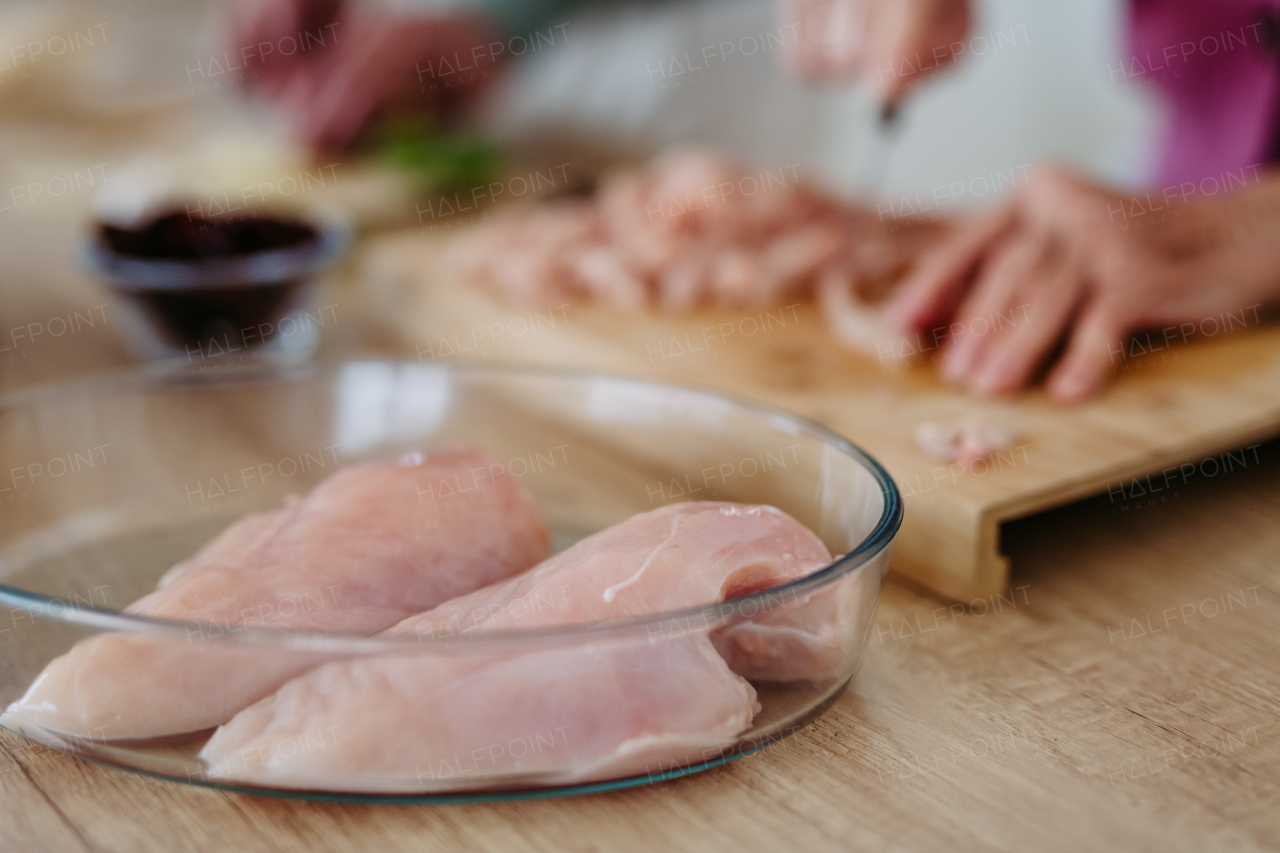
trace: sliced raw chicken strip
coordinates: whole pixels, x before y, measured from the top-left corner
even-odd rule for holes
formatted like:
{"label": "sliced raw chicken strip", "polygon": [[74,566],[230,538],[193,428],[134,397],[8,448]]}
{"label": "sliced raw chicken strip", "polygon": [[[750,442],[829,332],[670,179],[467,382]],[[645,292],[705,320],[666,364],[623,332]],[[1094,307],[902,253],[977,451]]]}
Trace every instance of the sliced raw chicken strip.
{"label": "sliced raw chicken strip", "polygon": [[843,250],[867,219],[797,181],[793,174],[750,174],[711,152],[690,148],[669,151],[645,166],[605,174],[593,199],[509,209],[462,239],[448,256],[447,265],[460,275],[520,304],[553,301],[568,293],[596,300],[621,311],[639,311],[653,305],[671,310],[706,306],[768,306],[809,295],[820,267],[853,262],[855,253]]}
{"label": "sliced raw chicken strip", "polygon": [[[853,642],[848,625],[815,625],[787,619],[776,609],[757,622],[739,623],[709,635],[687,625],[651,626],[645,638],[625,644],[589,645],[495,658],[386,657],[336,663],[309,672],[220,729],[202,753],[214,775],[241,781],[343,790],[435,789],[440,775],[421,777],[425,767],[565,726],[567,748],[549,751],[527,764],[490,758],[475,771],[482,780],[496,773],[546,773],[561,781],[581,781],[650,772],[653,768],[712,757],[751,723],[755,692],[718,652],[757,676],[784,679],[835,674]],[[765,589],[808,574],[832,561],[829,551],[812,532],[774,507],[694,501],[644,513],[587,538],[525,574],[459,598],[397,625],[386,633],[438,640],[478,631],[515,630],[637,617],[715,602]],[[827,620],[845,615],[818,593],[805,600],[779,596],[779,605],[811,609]],[[326,730],[334,732],[334,747],[302,753],[293,745]]]}
{"label": "sliced raw chicken strip", "polygon": [[895,348],[899,335],[884,321],[882,308],[868,305],[860,299],[852,281],[845,275],[828,270],[820,276],[817,287],[818,298],[827,328],[834,338],[847,348],[878,359],[884,364],[896,364]]}
{"label": "sliced raw chicken strip", "polygon": [[889,363],[902,363],[897,356],[887,359],[905,334],[886,323],[882,306],[924,250],[935,244],[946,225],[907,217],[885,217],[822,194],[792,170],[750,173],[714,153],[696,148],[677,148],[661,154],[648,163],[604,174],[592,198],[507,209],[461,238],[446,257],[446,269],[516,304],[553,304],[565,298],[589,299],[619,311],[767,308],[817,297],[831,335],[840,345]]}
{"label": "sliced raw chicken strip", "polygon": [[415,613],[532,567],[549,554],[549,533],[538,507],[517,480],[489,455],[472,449],[452,449],[344,467],[290,506],[243,518],[166,577],[163,587],[128,606],[126,613],[203,623],[183,637],[109,633],[89,638],[52,662],[9,711],[59,733],[106,740],[152,738],[204,730],[222,723],[320,660],[302,653],[243,647],[214,638],[256,628],[376,633]]}

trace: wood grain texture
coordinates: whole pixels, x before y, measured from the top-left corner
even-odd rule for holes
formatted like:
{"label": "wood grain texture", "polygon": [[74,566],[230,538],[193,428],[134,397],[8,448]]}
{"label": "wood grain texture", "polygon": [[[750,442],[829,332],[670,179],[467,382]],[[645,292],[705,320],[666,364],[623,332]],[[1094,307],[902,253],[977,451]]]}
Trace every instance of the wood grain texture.
{"label": "wood grain texture", "polygon": [[[815,724],[775,747],[700,776],[639,790],[569,799],[443,807],[342,805],[234,795],[162,782],[70,759],[0,731],[0,852],[166,853],[406,851],[773,851],[778,850],[1223,851],[1280,849],[1280,444],[1258,447],[1258,465],[1211,477],[1198,474],[1158,496],[1094,499],[1005,525],[999,545],[1012,562],[1009,592],[957,612],[947,602],[895,580],[885,590],[865,666],[851,690]],[[76,270],[72,251],[88,201],[82,195],[72,207],[42,206],[0,228],[2,330],[101,304],[108,296]],[[760,343],[770,358],[743,353],[740,372],[759,371],[760,389],[782,402],[818,387],[832,390],[831,410],[816,405],[811,415],[836,425],[840,395],[866,388],[873,404],[909,405],[910,391],[934,388],[927,374],[910,372],[883,386],[840,373],[859,361],[827,348],[818,352],[800,335]],[[58,340],[47,336],[0,354],[0,388],[9,389],[128,363],[114,326],[98,326]],[[103,130],[74,135],[42,127],[0,132],[4,158],[25,157],[29,171],[5,170],[11,185],[60,171],[43,165],[52,151],[77,166],[124,159],[138,133],[160,134],[163,127],[121,129],[118,146],[105,154]],[[332,356],[371,350],[411,357],[430,340],[382,336],[355,320],[371,299],[362,284],[337,293],[339,325],[324,332]],[[938,524],[969,524],[949,488],[909,496],[908,517],[936,504]],[[697,369],[717,360],[710,351],[706,362],[665,358],[656,374],[709,385]],[[1176,437],[1184,426],[1153,391],[1147,401],[1168,417],[1154,435]],[[1115,442],[1140,444],[1141,432],[1118,416]],[[626,369],[593,344],[587,363],[601,369]],[[1027,452],[1038,466],[1059,458],[1051,443]],[[475,356],[497,355],[486,343]]]}
{"label": "wood grain texture", "polygon": [[[890,471],[904,494],[908,514],[894,554],[894,569],[953,599],[970,602],[1006,589],[1010,564],[998,547],[1000,524],[1090,495],[1132,485],[1132,479],[1193,463],[1280,434],[1280,326],[1261,324],[1248,312],[1243,330],[1170,345],[1157,333],[1150,343],[1162,348],[1142,357],[1116,361],[1116,383],[1096,401],[1068,409],[1053,404],[1038,390],[1008,402],[980,402],[942,387],[933,368],[937,350],[928,344],[912,358],[879,361],[842,351],[828,335],[814,306],[806,303],[750,312],[706,311],[690,315],[622,314],[574,303],[535,310],[513,308],[446,276],[439,257],[453,231],[425,235],[417,231],[383,238],[368,252],[363,275],[387,327],[419,356],[455,363],[493,359],[590,369],[696,385],[766,402],[822,423],[864,447]],[[913,429],[924,420],[950,424],[974,413],[1017,430],[1016,447],[968,468],[931,459],[914,446]]]}

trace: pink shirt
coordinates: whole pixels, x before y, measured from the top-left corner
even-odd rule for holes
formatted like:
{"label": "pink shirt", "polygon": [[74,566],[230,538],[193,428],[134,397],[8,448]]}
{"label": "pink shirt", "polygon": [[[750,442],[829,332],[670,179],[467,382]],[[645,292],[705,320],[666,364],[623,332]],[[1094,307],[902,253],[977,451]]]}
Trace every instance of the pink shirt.
{"label": "pink shirt", "polygon": [[1280,55],[1274,42],[1280,38],[1280,0],[1132,0],[1129,56],[1110,68],[1111,80],[1152,84],[1165,95],[1171,111],[1159,154],[1155,179],[1160,188],[1217,178],[1256,174],[1250,167],[1269,162],[1276,156],[1277,109],[1280,105]]}

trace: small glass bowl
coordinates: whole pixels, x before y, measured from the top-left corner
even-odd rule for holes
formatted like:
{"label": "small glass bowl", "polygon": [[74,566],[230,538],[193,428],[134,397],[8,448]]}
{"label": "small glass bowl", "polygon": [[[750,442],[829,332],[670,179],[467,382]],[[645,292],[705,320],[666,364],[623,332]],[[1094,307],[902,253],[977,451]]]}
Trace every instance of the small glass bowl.
{"label": "small glass bowl", "polygon": [[[161,364],[123,375],[22,391],[0,399],[0,454],[6,460],[0,502],[0,709],[17,700],[49,662],[86,638],[106,631],[199,650],[215,666],[223,655],[238,666],[302,656],[315,663],[391,656],[429,663],[469,656],[508,659],[556,650],[643,649],[649,661],[676,660],[690,639],[779,625],[825,634],[834,650],[820,669],[780,680],[750,680],[760,706],[748,726],[731,738],[691,749],[684,755],[584,778],[554,748],[583,730],[532,731],[522,746],[505,731],[472,733],[482,748],[546,750],[537,772],[493,772],[472,751],[447,743],[440,766],[416,764],[414,777],[361,778],[346,786],[300,780],[276,788],[230,783],[197,757],[209,732],[158,742],[116,741],[51,732],[12,712],[0,724],[28,739],[77,757],[182,782],[264,794],[361,801],[433,802],[538,796],[604,790],[666,779],[725,763],[787,736],[814,719],[839,696],[858,670],[903,512],[897,488],[880,465],[849,442],[820,427],[771,409],[679,387],[595,375],[495,366],[450,367],[409,361],[236,367],[216,375]],[[641,512],[683,501],[703,499],[774,505],[810,528],[837,557],[830,565],[784,585],[715,603],[637,619],[526,631],[390,638],[183,623],[120,613],[121,608],[155,588],[159,577],[240,516],[303,493],[343,464],[462,443],[486,449],[528,488],[547,516],[556,550]],[[692,711],[706,700],[701,688],[670,695],[665,700]],[[590,729],[592,715],[619,711],[578,707],[576,722]],[[393,734],[415,744],[413,731]]]}
{"label": "small glass bowl", "polygon": [[[95,223],[94,236],[85,247],[84,256],[89,273],[110,285],[121,297],[114,306],[115,321],[130,352],[144,360],[180,359],[189,363],[236,365],[264,353],[278,361],[305,360],[318,347],[320,330],[330,319],[314,300],[316,278],[344,255],[350,246],[351,226],[344,216],[330,209],[315,209],[286,219],[299,221],[315,230],[314,238],[296,245],[241,254],[188,259],[138,257],[115,252],[102,236],[103,223]],[[274,217],[269,211],[257,211],[253,216]]]}

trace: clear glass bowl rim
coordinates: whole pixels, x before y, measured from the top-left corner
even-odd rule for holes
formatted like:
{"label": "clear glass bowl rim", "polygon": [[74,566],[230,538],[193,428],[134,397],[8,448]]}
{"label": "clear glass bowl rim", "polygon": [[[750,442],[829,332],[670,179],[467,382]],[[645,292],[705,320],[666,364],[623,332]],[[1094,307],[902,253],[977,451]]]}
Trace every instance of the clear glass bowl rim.
{"label": "clear glass bowl rim", "polygon": [[[856,547],[817,571],[779,586],[718,602],[633,618],[513,631],[465,632],[449,637],[393,637],[269,628],[241,628],[219,636],[206,637],[204,627],[214,623],[148,617],[100,607],[67,604],[60,599],[0,584],[0,604],[66,623],[118,632],[181,637],[190,643],[191,631],[197,631],[202,643],[229,644],[341,655],[444,653],[449,654],[504,653],[587,642],[612,643],[652,636],[649,629],[682,624],[700,632],[728,624],[750,603],[753,616],[780,608],[783,599],[795,600],[852,575],[890,546],[901,525],[904,511],[900,494],[890,475],[875,459],[853,443],[821,425],[767,405],[695,387],[582,370],[487,362],[458,366],[428,361],[385,359],[358,359],[297,364],[262,364],[227,367],[213,376],[181,365],[163,362],[19,389],[0,396],[0,414],[42,401],[125,391],[146,391],[200,386],[301,381],[334,374],[350,363],[439,369],[457,376],[499,375],[585,382],[604,381],[729,403],[735,408],[774,423],[785,422],[792,434],[807,435],[843,452],[871,475],[881,490],[885,506],[876,524]],[[57,602],[63,605],[62,613],[52,613]]]}

